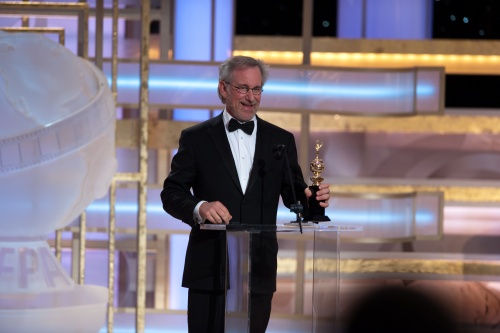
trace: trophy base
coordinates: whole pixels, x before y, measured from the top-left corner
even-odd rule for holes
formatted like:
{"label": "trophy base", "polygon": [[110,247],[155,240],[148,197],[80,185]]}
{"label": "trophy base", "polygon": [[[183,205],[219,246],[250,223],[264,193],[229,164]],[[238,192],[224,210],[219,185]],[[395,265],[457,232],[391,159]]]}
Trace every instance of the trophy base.
{"label": "trophy base", "polygon": [[329,217],[325,215],[325,208],[320,206],[320,202],[316,200],[316,193],[319,189],[319,186],[313,185],[308,187],[312,191],[312,196],[308,200],[308,206],[307,213],[304,217],[303,222],[324,222],[331,221]]}
{"label": "trophy base", "polygon": [[331,221],[329,217],[324,215],[320,215],[316,216],[308,217],[302,220],[305,222],[312,222],[316,223],[323,222],[327,222]]}

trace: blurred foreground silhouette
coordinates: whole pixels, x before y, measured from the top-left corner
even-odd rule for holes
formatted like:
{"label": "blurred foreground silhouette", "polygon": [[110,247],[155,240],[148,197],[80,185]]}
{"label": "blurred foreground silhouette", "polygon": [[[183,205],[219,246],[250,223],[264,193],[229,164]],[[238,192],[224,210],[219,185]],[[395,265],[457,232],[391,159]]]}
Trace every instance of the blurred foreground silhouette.
{"label": "blurred foreground silhouette", "polygon": [[459,331],[447,307],[441,301],[427,293],[422,292],[402,286],[384,286],[369,292],[358,300],[353,306],[345,318],[343,333],[434,333],[458,333]]}

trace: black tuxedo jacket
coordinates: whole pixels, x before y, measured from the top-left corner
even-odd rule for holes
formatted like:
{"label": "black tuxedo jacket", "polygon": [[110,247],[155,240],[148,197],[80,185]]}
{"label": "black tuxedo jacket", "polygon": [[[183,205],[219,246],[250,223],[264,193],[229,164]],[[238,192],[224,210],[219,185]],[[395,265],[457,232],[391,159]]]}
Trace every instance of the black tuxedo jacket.
{"label": "black tuxedo jacket", "polygon": [[[246,224],[275,224],[280,194],[285,205],[289,207],[293,202],[292,185],[300,202],[305,203],[304,190],[307,186],[297,161],[297,154],[294,137],[291,133],[257,117],[257,137],[253,164],[246,192],[242,191],[221,115],[184,130],[180,135],[179,148],[172,161],[171,172],[165,181],[161,196],[164,210],[174,217],[192,226],[187,249],[182,286],[203,290],[224,290],[226,264],[225,255],[226,251],[225,232],[201,230],[193,218],[194,207],[201,201],[219,201],[224,204],[232,215],[231,223],[238,222]],[[278,246],[275,233],[265,232],[252,239],[252,291],[257,292],[274,292],[276,287],[276,266]],[[271,148],[277,144],[284,144],[290,161],[294,185],[290,184],[285,158],[276,159]]]}

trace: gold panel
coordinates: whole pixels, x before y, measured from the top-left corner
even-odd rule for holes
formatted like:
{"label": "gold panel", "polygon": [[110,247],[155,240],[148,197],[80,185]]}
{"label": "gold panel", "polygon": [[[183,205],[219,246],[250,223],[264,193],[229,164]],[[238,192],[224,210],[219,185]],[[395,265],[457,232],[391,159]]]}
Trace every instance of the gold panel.
{"label": "gold panel", "polygon": [[[163,148],[168,149],[173,149],[178,147],[178,141],[181,131],[186,128],[195,125],[195,122],[183,122],[166,120],[150,119],[148,127],[148,148],[159,149]],[[120,148],[138,148],[140,132],[139,133],[140,126],[139,128],[140,121],[137,119],[122,119],[116,121],[116,146]]]}
{"label": "gold panel", "polygon": [[[71,16],[76,16],[78,21],[78,47],[77,54],[86,59],[88,58],[88,30],[89,8],[88,4],[83,2],[71,3],[41,2],[0,2],[0,14],[17,15],[31,15],[36,16],[42,15]],[[28,16],[22,18],[28,18]]]}
{"label": "gold panel", "polygon": [[53,34],[57,34],[58,36],[58,41],[61,45],[65,45],[65,33],[64,28],[41,27],[2,27],[0,30],[1,30],[12,33],[22,32],[25,33],[32,33]]}
{"label": "gold panel", "polygon": [[[482,261],[453,260],[439,259],[434,260],[428,259],[387,259],[340,259],[340,269],[343,274],[391,273],[437,274],[440,275],[487,275],[496,276],[500,275],[500,264],[494,262]],[[305,273],[313,273],[313,269],[321,272],[336,273],[336,259],[326,259],[316,260],[316,267],[313,267],[313,259],[307,259],[305,262]],[[294,258],[278,258],[278,274],[294,274],[297,266],[297,260]]]}
{"label": "gold panel", "polygon": [[[500,74],[500,41],[488,40],[448,40],[444,39],[434,40],[394,40],[372,39],[343,39],[318,37],[312,39],[312,47],[310,56],[312,65],[319,66],[386,68],[395,68],[421,66],[444,67],[447,74]],[[303,61],[302,42],[301,37],[235,36],[233,54],[253,56],[272,64],[288,64],[301,65]]]}
{"label": "gold panel", "polygon": [[404,273],[427,274],[456,275],[498,275],[500,272],[500,265],[494,262],[442,260],[438,259],[434,260],[426,259],[350,259],[341,261],[341,268],[343,273]]}
{"label": "gold panel", "polygon": [[315,114],[311,116],[311,131],[355,132],[377,132],[400,133],[424,133],[447,134],[500,134],[500,118],[487,116],[471,116],[453,115],[431,116],[397,117],[361,117],[333,115],[319,115]]}
{"label": "gold panel", "polygon": [[380,54],[384,53],[393,54],[406,54],[453,55],[498,55],[500,50],[500,41],[488,40],[452,39],[418,40],[373,39],[348,39],[326,38],[316,38],[313,42],[313,52],[330,52],[335,49],[335,52],[360,53],[375,53]]}
{"label": "gold panel", "polygon": [[174,149],[178,147],[178,142],[180,135],[181,131],[186,128],[192,126],[196,124],[195,122],[185,122],[175,121],[159,120],[155,119],[149,121],[149,137],[148,146],[151,148],[158,149],[163,148],[170,149]]}
{"label": "gold panel", "polygon": [[[496,117],[476,116],[437,116],[395,117],[379,117],[375,119],[367,117],[353,117],[333,115],[322,115],[312,114],[311,119],[311,131],[356,132],[421,133],[454,134],[500,134],[500,118]],[[178,144],[178,138],[182,130],[197,123],[191,122],[181,122],[155,119],[149,121],[149,148],[175,148]],[[137,148],[138,119],[117,120],[117,146],[124,148]],[[259,114],[262,118],[293,131],[298,131],[300,127],[300,115],[265,112]]]}
{"label": "gold panel", "polygon": [[[435,54],[480,55],[500,55],[500,41],[490,40],[447,39],[431,40],[406,40],[384,39],[345,39],[325,37],[315,37],[312,41],[312,52],[325,53],[335,51],[335,53],[376,53],[380,54],[384,53],[395,54]],[[272,36],[234,36],[234,50],[289,52],[302,52],[302,37]]]}
{"label": "gold panel", "polygon": [[[500,134],[500,118],[487,116],[462,116],[456,115],[401,117],[363,117],[332,115],[326,115],[310,114],[310,132],[320,131],[331,132],[360,132],[415,133],[456,134]],[[178,147],[178,139],[182,130],[196,124],[195,122],[182,122],[167,120],[150,119],[149,124],[149,134],[148,147],[157,149],[161,148],[172,149]],[[134,119],[117,120],[116,147],[127,148],[138,148],[139,120]],[[301,115],[272,112],[260,111],[259,116],[277,125],[292,131],[299,131],[301,127]]]}
{"label": "gold panel", "polygon": [[490,187],[468,186],[417,185],[370,185],[344,184],[338,185],[336,184],[331,186],[332,191],[351,193],[397,193],[417,191],[420,192],[444,192],[444,200],[447,202],[459,202],[482,203],[495,203],[500,202],[500,188],[492,186]]}

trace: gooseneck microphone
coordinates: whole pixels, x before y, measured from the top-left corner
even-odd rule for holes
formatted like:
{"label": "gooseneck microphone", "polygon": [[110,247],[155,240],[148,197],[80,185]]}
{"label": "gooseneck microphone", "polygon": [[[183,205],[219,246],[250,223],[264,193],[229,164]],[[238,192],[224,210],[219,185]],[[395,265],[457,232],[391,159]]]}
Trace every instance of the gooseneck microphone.
{"label": "gooseneck microphone", "polygon": [[301,215],[300,215],[303,211],[303,205],[297,200],[295,192],[293,179],[291,171],[291,166],[289,161],[288,156],[285,151],[286,146],[282,144],[277,144],[272,147],[272,151],[274,155],[275,159],[280,160],[284,154],[285,158],[285,163],[287,167],[290,184],[292,191],[292,193],[294,204],[291,204],[290,208],[290,212],[296,213],[296,222],[299,223],[300,233],[303,234],[301,219]]}

